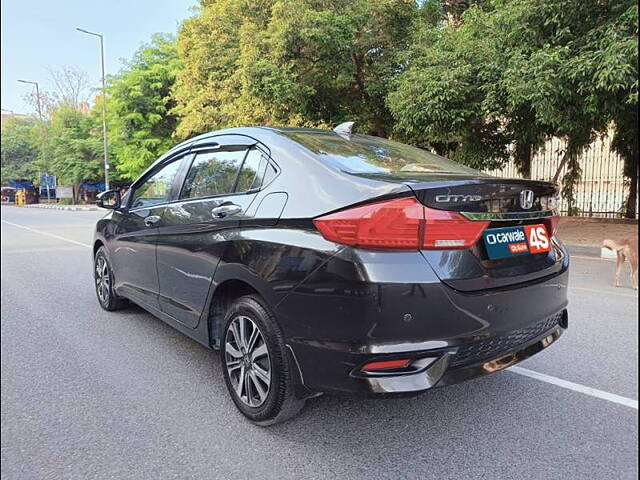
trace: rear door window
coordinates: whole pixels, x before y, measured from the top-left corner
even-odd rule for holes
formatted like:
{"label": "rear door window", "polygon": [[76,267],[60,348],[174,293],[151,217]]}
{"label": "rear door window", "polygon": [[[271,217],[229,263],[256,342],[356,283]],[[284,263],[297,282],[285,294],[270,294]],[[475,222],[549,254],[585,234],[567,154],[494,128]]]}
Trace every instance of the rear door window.
{"label": "rear door window", "polygon": [[240,173],[236,189],[235,192],[245,192],[259,189],[261,187],[264,176],[267,160],[260,150],[253,149],[248,152]]}
{"label": "rear door window", "polygon": [[190,168],[185,180],[180,197],[182,199],[187,199],[205,197],[227,194],[234,192],[234,190],[239,171],[247,151],[243,150],[207,152],[197,154]]}

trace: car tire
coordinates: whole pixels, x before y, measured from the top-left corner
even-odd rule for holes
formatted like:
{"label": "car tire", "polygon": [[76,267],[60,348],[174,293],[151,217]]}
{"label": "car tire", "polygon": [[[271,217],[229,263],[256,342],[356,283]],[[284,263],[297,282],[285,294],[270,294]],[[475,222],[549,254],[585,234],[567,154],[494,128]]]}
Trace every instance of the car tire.
{"label": "car tire", "polygon": [[114,276],[104,247],[100,247],[96,253],[94,259],[94,283],[99,303],[102,308],[108,311],[112,311],[124,308],[128,306],[128,300],[117,296],[113,288],[114,282]]}
{"label": "car tire", "polygon": [[239,411],[256,425],[267,426],[282,422],[296,415],[304,407],[305,400],[296,397],[294,392],[293,369],[287,353],[284,338],[272,314],[258,295],[247,295],[237,299],[226,314],[220,352],[225,382],[232,398]]}

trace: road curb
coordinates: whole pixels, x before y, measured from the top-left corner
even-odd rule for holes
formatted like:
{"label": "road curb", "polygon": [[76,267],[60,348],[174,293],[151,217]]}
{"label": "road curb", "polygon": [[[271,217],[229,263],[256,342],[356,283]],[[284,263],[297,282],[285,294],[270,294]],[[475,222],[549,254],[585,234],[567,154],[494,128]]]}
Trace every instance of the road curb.
{"label": "road curb", "polygon": [[590,257],[608,259],[616,259],[616,253],[608,249],[601,247],[590,246],[574,245],[565,245],[571,255],[587,256]]}
{"label": "road curb", "polygon": [[30,208],[51,209],[56,210],[79,211],[97,211],[98,207],[94,206],[74,205],[68,205],[46,204],[31,204],[29,205],[25,205],[22,207]]}

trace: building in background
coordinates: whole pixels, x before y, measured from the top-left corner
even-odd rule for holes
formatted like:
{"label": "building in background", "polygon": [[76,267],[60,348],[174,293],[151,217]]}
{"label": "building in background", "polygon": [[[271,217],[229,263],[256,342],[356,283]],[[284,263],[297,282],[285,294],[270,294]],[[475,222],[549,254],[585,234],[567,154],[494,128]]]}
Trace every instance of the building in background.
{"label": "building in background", "polygon": [[6,110],[2,110],[0,120],[0,125],[3,125],[8,121],[12,119],[26,119],[30,118],[30,116],[25,114],[17,113],[10,111]]}

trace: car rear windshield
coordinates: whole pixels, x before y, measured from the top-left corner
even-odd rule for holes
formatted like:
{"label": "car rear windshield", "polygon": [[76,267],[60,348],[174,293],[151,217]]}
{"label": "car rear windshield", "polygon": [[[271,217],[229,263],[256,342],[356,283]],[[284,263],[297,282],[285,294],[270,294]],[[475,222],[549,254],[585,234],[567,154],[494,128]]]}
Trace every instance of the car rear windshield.
{"label": "car rear windshield", "polygon": [[362,135],[341,136],[333,132],[297,131],[284,131],[285,135],[317,154],[322,161],[337,169],[348,173],[359,174],[391,175],[416,174],[480,175],[479,172],[463,165],[422,149],[380,138]]}

